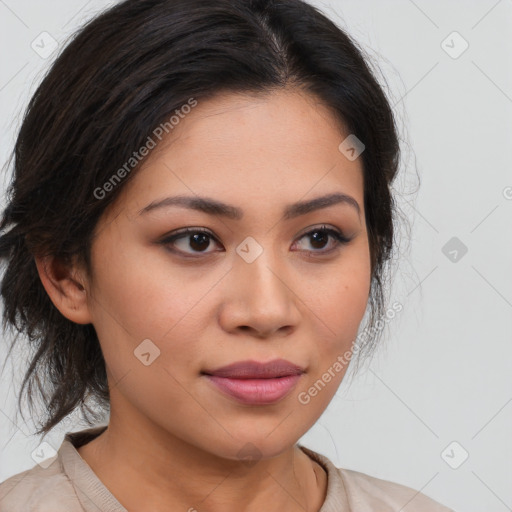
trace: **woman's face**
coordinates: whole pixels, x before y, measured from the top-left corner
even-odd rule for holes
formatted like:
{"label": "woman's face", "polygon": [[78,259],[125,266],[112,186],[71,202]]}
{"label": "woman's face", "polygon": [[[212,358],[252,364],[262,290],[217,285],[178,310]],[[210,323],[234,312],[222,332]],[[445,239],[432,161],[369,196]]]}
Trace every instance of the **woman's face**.
{"label": "woman's face", "polygon": [[[224,458],[238,459],[246,450],[257,450],[260,457],[272,457],[293,445],[318,419],[334,395],[347,369],[346,351],[350,351],[366,308],[370,287],[370,257],[365,221],[361,159],[348,159],[338,148],[346,136],[328,110],[313,97],[286,90],[259,98],[229,94],[199,103],[172,128],[99,222],[92,250],[93,282],[87,284],[89,315],[98,335],[107,366],[111,396],[111,419],[141,432],[151,429],[161,442],[171,438]],[[215,381],[203,373],[240,361],[267,362],[282,358],[304,369],[300,376],[268,380],[264,393],[261,380],[251,383],[219,378]],[[177,196],[195,200],[200,197],[227,205],[227,216],[211,205],[203,211],[167,199]],[[293,207],[333,193],[350,196],[360,209],[349,201],[325,202],[303,208]],[[238,396],[231,396],[214,382],[232,383]],[[351,239],[345,245],[323,227]],[[171,236],[186,228],[192,232],[170,241]]]}

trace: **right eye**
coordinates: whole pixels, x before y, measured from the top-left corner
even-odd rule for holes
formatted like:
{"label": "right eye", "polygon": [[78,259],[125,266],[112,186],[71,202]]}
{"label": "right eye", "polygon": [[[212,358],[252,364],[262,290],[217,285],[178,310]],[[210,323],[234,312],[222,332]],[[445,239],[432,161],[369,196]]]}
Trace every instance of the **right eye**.
{"label": "right eye", "polygon": [[[182,253],[186,255],[199,254],[210,254],[215,251],[206,252],[206,250],[210,245],[210,239],[216,240],[212,233],[202,228],[184,228],[163,239],[160,243],[166,246],[171,246],[170,251]],[[184,241],[178,249],[179,250],[175,250],[178,241]],[[186,248],[192,248],[193,252],[188,252]]]}

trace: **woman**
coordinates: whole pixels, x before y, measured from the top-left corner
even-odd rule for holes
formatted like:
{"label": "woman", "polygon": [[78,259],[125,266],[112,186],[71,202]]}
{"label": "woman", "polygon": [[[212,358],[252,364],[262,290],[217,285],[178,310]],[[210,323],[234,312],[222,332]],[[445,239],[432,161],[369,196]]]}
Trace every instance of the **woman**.
{"label": "woman", "polygon": [[[0,506],[7,511],[231,511],[388,511],[445,512],[450,510],[411,488],[333,465],[329,459],[297,443],[321,415],[333,397],[356,350],[359,359],[371,353],[377,337],[354,343],[365,309],[370,305],[372,326],[384,310],[382,283],[393,246],[393,201],[389,189],[398,169],[399,145],[390,105],[354,42],[316,9],[301,0],[221,0],[212,4],[197,0],[125,0],[89,22],[62,52],[32,99],[14,148],[15,174],[1,224],[0,255],[7,261],[1,291],[5,303],[4,321],[26,335],[38,350],[25,377],[30,397],[35,384],[49,411],[37,433],[47,433],[78,406],[93,415],[92,428],[67,434],[56,455],[41,444],[40,463],[0,484]],[[94,400],[109,417],[104,425],[85,404]]]}

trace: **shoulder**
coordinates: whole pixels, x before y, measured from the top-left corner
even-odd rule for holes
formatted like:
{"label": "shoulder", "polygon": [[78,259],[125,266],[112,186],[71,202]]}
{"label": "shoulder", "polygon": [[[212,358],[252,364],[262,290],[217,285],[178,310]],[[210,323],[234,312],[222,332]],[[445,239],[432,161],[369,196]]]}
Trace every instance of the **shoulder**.
{"label": "shoulder", "polygon": [[10,477],[0,484],[0,511],[5,512],[84,512],[68,478],[63,471],[59,460],[55,460],[51,465],[45,468],[39,465]]}
{"label": "shoulder", "polygon": [[325,506],[325,512],[329,512],[340,509],[357,511],[394,512],[454,512],[453,510],[441,504],[424,494],[404,485],[372,476],[354,470],[339,468],[326,456],[303,446],[299,445],[302,450],[314,460],[323,466],[328,476]]}
{"label": "shoulder", "polygon": [[347,494],[350,498],[352,507],[357,510],[364,505],[372,510],[379,510],[379,512],[394,512],[398,510],[405,512],[454,512],[453,510],[441,504],[424,494],[407,486],[368,475],[357,471],[339,468],[335,468],[343,481]]}

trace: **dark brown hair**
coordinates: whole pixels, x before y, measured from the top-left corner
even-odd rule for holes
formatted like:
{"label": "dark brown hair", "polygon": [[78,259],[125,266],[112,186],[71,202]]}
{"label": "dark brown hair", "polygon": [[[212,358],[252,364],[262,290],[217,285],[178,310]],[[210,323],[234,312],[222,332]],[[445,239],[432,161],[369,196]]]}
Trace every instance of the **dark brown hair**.
{"label": "dark brown hair", "polygon": [[[137,170],[138,166],[99,200],[96,193],[164,121],[191,98],[201,101],[223,92],[260,93],[293,86],[321,98],[347,130],[366,145],[361,157],[364,171],[364,202],[372,265],[369,326],[373,326],[384,310],[383,277],[394,246],[393,219],[395,208],[390,189],[399,165],[399,142],[394,118],[390,105],[357,44],[348,35],[314,7],[301,0],[125,0],[95,17],[78,31],[56,59],[29,102],[10,161],[14,161],[14,175],[8,189],[8,201],[1,220],[0,257],[6,265],[0,290],[4,301],[3,326],[16,329],[11,351],[19,334],[24,334],[33,352],[19,396],[19,406],[25,387],[32,409],[34,388],[38,391],[48,414],[37,433],[46,433],[77,408],[96,417],[87,404],[94,399],[103,411],[109,411],[109,393],[105,364],[94,325],[78,325],[65,318],[51,302],[38,276],[34,255],[53,255],[69,263],[75,257],[92,276],[90,250],[98,220]],[[378,339],[377,334],[367,338],[358,351],[358,359],[371,353]]]}

